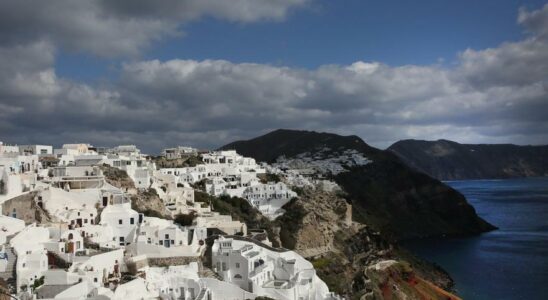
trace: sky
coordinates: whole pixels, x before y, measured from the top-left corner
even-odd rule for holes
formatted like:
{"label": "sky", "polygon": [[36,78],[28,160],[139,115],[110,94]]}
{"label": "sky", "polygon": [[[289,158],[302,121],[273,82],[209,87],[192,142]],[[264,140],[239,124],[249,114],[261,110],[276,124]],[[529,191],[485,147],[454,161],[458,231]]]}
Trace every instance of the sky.
{"label": "sky", "polygon": [[5,0],[0,3],[0,141],[11,144],[43,143],[56,145],[81,142],[102,146],[134,143],[150,154],[175,145],[215,148],[232,141],[251,138],[279,128],[301,129],[358,135],[372,145],[383,149],[399,139],[449,139],[464,143],[548,144],[548,6],[545,1],[457,1],[435,0],[414,1],[240,0],[135,0],[45,1]]}

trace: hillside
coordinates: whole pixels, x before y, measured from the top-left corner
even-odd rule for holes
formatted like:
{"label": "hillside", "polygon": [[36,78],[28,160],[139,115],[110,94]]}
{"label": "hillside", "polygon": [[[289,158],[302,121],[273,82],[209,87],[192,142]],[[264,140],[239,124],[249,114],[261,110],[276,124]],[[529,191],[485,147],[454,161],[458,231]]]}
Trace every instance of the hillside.
{"label": "hillside", "polygon": [[339,152],[348,149],[356,150],[372,161],[368,164],[352,168],[332,178],[346,191],[345,199],[353,205],[353,218],[381,232],[385,238],[396,240],[432,236],[476,234],[495,228],[477,216],[474,209],[461,194],[439,181],[407,167],[397,156],[390,152],[377,149],[368,145],[357,136],[340,136],[335,134],[290,130],[277,130],[268,134],[246,141],[238,141],[222,147],[222,149],[234,149],[244,156],[249,156],[261,161],[273,162],[280,157],[293,157],[303,153],[320,153],[325,156],[325,151]]}
{"label": "hillside", "polygon": [[387,241],[377,232],[368,226],[352,221],[349,217],[350,205],[336,193],[332,193],[309,189],[304,189],[299,197],[284,206],[287,212],[273,222],[271,226],[279,228],[280,239],[283,247],[294,250],[311,261],[318,273],[319,277],[327,283],[330,289],[350,299],[380,299],[379,294],[375,292],[390,284],[400,289],[407,287],[405,291],[406,297],[391,299],[424,299],[419,296],[415,287],[408,284],[403,281],[395,283],[389,282],[390,274],[396,274],[391,270],[377,269],[374,274],[369,270],[377,264],[387,260],[392,260],[409,267],[409,275],[429,283],[429,287],[424,289],[431,295],[430,299],[447,299],[450,295],[452,300],[458,298],[444,291],[438,287],[451,290],[454,283],[447,273],[431,264],[420,260],[394,244]]}
{"label": "hillside", "polygon": [[[287,212],[272,222],[264,217],[244,199],[224,196],[214,197],[202,192],[197,192],[197,201],[212,203],[214,210],[224,214],[230,214],[234,218],[246,223],[250,229],[265,229],[274,246],[293,250],[311,261],[317,271],[318,276],[327,283],[331,290],[350,299],[380,299],[387,286],[404,292],[393,295],[392,299],[425,299],[423,295],[428,295],[428,299],[459,299],[447,292],[453,289],[453,281],[446,272],[432,264],[422,261],[395,245],[383,239],[381,235],[367,226],[351,221],[348,214],[350,207],[346,201],[337,194],[310,189],[304,189],[299,198],[295,198],[284,206]],[[388,261],[407,266],[405,272],[395,271],[395,268],[375,268],[376,264],[381,264]]]}
{"label": "hillside", "polygon": [[485,179],[502,178],[548,176],[548,146],[521,146],[509,144],[461,144],[446,140],[429,141],[415,140],[401,140],[392,145],[387,149],[394,153],[409,166],[419,171],[441,180]]}

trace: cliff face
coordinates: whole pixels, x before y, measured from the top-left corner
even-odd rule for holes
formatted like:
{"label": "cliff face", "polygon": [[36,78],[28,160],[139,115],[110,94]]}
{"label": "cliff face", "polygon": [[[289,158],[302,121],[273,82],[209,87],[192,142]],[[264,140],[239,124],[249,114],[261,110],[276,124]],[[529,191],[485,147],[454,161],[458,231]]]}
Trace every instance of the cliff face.
{"label": "cliff face", "polygon": [[140,213],[142,213],[146,216],[155,217],[160,217],[168,219],[171,219],[171,216],[165,207],[164,203],[159,197],[157,193],[154,189],[140,190],[136,188],[132,180],[125,171],[106,165],[102,165],[101,169],[105,178],[106,182],[126,192],[130,195],[131,205],[133,209]]}
{"label": "cliff face", "polygon": [[[351,206],[340,194],[309,189],[305,189],[300,196],[283,207],[287,212],[273,222],[272,226],[279,228],[280,239],[283,247],[294,250],[312,262],[319,277],[327,283],[330,289],[350,299],[384,299],[381,291],[389,286],[391,290],[397,282],[397,290],[393,293],[403,297],[392,296],[392,299],[424,299],[420,295],[429,295],[431,299],[458,299],[443,289],[451,290],[453,283],[449,275],[442,270],[426,262],[422,261],[385,239],[380,233],[365,225],[351,220]],[[394,264],[407,266],[407,273],[400,275],[406,279],[398,281],[395,269],[379,269],[374,266],[390,259]],[[415,287],[411,279],[422,282],[422,294]]]}
{"label": "cliff face", "polygon": [[439,181],[414,170],[407,166],[392,152],[379,150],[368,145],[357,136],[341,136],[333,134],[290,130],[278,130],[248,141],[240,141],[226,145],[221,149],[234,149],[242,155],[253,157],[260,161],[272,162],[281,156],[294,157],[303,153],[317,153],[319,149],[331,149],[339,152],[345,149],[356,150],[372,161],[364,166],[353,167],[333,177],[346,193],[345,199],[353,205],[354,219],[368,225],[382,233],[384,237],[393,240],[432,236],[474,234],[494,229],[494,227],[477,216],[474,209],[461,194]]}
{"label": "cliff face", "polygon": [[12,216],[14,212],[18,218],[24,220],[26,225],[30,224],[35,223],[41,224],[50,222],[51,218],[47,211],[38,205],[36,199],[38,196],[38,192],[31,192],[6,200],[2,205],[2,214]]}
{"label": "cliff face", "polygon": [[403,140],[395,143],[387,149],[395,154],[409,166],[419,171],[441,180],[482,179],[543,176],[548,176],[548,146],[522,146],[507,144],[461,144],[446,140],[429,141],[411,140]]}

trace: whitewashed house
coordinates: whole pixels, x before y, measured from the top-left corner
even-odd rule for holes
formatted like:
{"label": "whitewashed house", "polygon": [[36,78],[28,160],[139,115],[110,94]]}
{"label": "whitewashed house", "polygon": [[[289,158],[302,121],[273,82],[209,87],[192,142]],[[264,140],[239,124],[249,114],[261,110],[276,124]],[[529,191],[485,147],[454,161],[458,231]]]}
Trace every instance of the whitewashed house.
{"label": "whitewashed house", "polygon": [[10,244],[17,256],[16,270],[17,290],[19,292],[27,288],[34,283],[34,281],[42,277],[43,273],[48,270],[48,264],[47,251],[43,244],[49,241],[49,230],[43,227],[39,227],[34,224],[30,224],[18,233],[11,239]]}
{"label": "whitewashed house", "polygon": [[272,219],[284,213],[282,206],[289,202],[293,198],[297,197],[297,194],[293,191],[283,182],[274,183],[273,181],[266,184],[256,184],[246,188],[243,193],[243,198],[247,199],[251,205],[255,207],[264,215]]}
{"label": "whitewashed house", "polygon": [[163,150],[162,151],[161,155],[165,157],[165,158],[169,160],[174,159],[178,159],[186,156],[197,155],[198,151],[197,149],[191,147],[181,146],[177,146],[179,147],[171,148],[167,148]]}
{"label": "whitewashed house", "polygon": [[311,263],[293,251],[278,250],[252,241],[221,237],[214,242],[212,249],[212,261],[214,270],[226,281],[236,285],[245,290],[260,296],[264,296],[276,299],[289,300],[336,299],[337,297],[330,292],[326,284],[317,276]]}
{"label": "whitewashed house", "polygon": [[53,147],[50,145],[19,145],[19,153],[22,155],[36,155],[53,154]]}
{"label": "whitewashed house", "polygon": [[145,255],[148,257],[176,257],[181,256],[196,257],[200,255],[205,248],[205,239],[207,236],[207,228],[203,228],[194,226],[190,227],[183,227],[176,224],[172,221],[153,217],[145,217],[143,222],[139,225],[136,243],[125,248],[134,255]]}
{"label": "whitewashed house", "polygon": [[68,272],[76,274],[80,277],[90,282],[93,286],[97,288],[105,286],[108,286],[109,282],[118,282],[122,272],[126,269],[124,261],[124,249],[118,249],[108,252],[102,253],[88,257],[83,261],[74,263],[68,270]]}
{"label": "whitewashed house", "polygon": [[104,208],[101,214],[100,226],[111,228],[113,236],[111,241],[100,246],[108,248],[117,248],[122,247],[134,242],[136,238],[138,226],[143,220],[143,215],[132,209],[130,203],[123,203],[125,204],[109,205]]}
{"label": "whitewashed house", "polygon": [[243,222],[237,220],[233,220],[232,215],[222,215],[217,212],[210,212],[208,213],[203,213],[196,217],[194,221],[194,226],[201,228],[216,229],[221,231],[229,235],[241,234],[246,237],[247,233],[247,225]]}

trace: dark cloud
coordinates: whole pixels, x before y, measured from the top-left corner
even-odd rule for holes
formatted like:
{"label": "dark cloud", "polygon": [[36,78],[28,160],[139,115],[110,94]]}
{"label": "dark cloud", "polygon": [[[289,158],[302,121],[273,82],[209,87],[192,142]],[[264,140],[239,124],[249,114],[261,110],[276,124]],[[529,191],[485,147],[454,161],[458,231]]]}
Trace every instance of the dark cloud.
{"label": "dark cloud", "polygon": [[[458,63],[455,67],[409,65],[394,67],[375,62],[356,62],[350,65],[327,65],[311,70],[246,63],[237,64],[221,60],[204,60],[137,61],[125,63],[114,81],[107,84],[91,85],[57,77],[54,69],[55,45],[68,37],[56,33],[56,38],[33,37],[23,45],[7,42],[0,49],[0,138],[6,142],[37,143],[89,142],[102,145],[136,143],[148,151],[157,151],[166,145],[187,144],[202,147],[215,147],[236,139],[249,138],[276,128],[300,128],[359,135],[371,144],[383,147],[401,138],[452,139],[464,142],[485,142],[547,143],[548,136],[548,43],[542,27],[547,18],[547,6],[537,11],[520,11],[518,21],[531,33],[521,41],[503,44],[495,48],[480,50],[467,49],[458,56]],[[244,9],[236,12],[217,1],[183,1],[173,5],[173,11],[166,11],[169,3],[150,9],[148,2],[136,2],[134,7],[122,2],[93,2],[93,8],[109,14],[94,16],[121,23],[144,19],[166,22],[175,19],[189,19],[206,14],[244,22],[267,18],[283,18],[289,8],[302,3],[287,1],[238,1]],[[140,45],[129,45],[119,53],[139,51]],[[95,52],[94,48],[78,44],[83,50]],[[109,51],[110,45],[104,45],[98,52]],[[278,11],[267,5],[278,5]],[[9,31],[2,26],[2,35]],[[153,35],[146,35],[143,44]]]}

